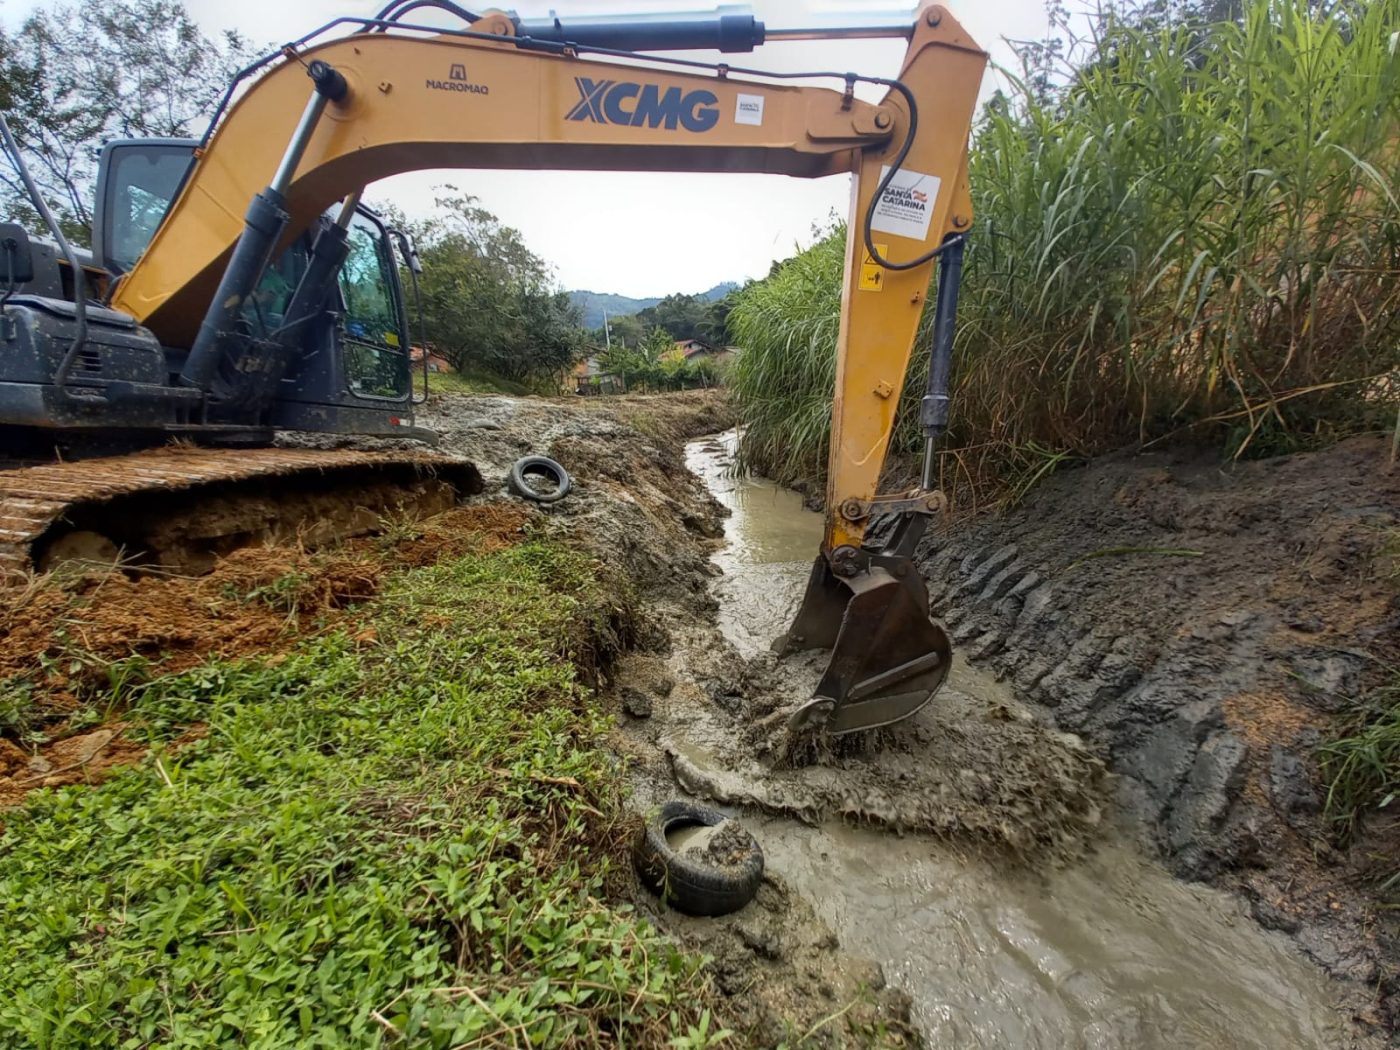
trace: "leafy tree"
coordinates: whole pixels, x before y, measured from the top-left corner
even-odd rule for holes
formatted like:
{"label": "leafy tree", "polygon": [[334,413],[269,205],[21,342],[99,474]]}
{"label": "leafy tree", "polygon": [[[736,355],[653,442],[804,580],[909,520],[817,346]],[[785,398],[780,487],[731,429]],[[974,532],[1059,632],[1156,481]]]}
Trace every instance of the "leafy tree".
{"label": "leafy tree", "polygon": [[649,360],[660,362],[670,355],[677,352],[675,341],[667,329],[658,326],[651,329],[642,345],[642,351]]}
{"label": "leafy tree", "polygon": [[394,208],[382,208],[394,223],[412,232],[425,270],[420,279],[427,335],[437,351],[458,369],[483,370],[517,381],[537,381],[563,373],[584,354],[586,342],[579,310],[557,286],[546,263],[527,248],[518,230],[503,225],[473,197],[448,186],[437,200],[438,214],[424,222],[406,223]]}
{"label": "leafy tree", "polygon": [[604,346],[619,344],[636,347],[646,338],[647,327],[637,315],[622,315],[617,317],[609,318],[606,328],[600,328],[593,333],[594,342]]}
{"label": "leafy tree", "polygon": [[675,340],[686,340],[698,338],[697,329],[705,321],[709,304],[701,297],[683,294],[673,294],[667,296],[654,306],[646,308],[636,315],[644,326],[662,328]]}
{"label": "leafy tree", "polygon": [[[0,101],[39,186],[68,234],[83,244],[90,243],[93,193],[98,151],[105,140],[118,137],[184,137],[201,133],[236,71],[247,63],[253,52],[247,40],[233,31],[211,38],[202,33],[180,0],[115,0],[102,4],[67,4],[33,13],[14,34],[0,41]],[[0,166],[8,213],[23,222],[36,219],[18,180],[6,164]]]}
{"label": "leafy tree", "polygon": [[694,337],[711,346],[722,347],[732,343],[728,329],[728,319],[740,289],[734,289],[723,297],[708,304],[700,321],[696,324]]}
{"label": "leafy tree", "polygon": [[715,386],[718,382],[718,369],[713,361],[689,362],[678,349],[670,333],[662,326],[654,326],[638,344],[628,346],[616,341],[611,349],[601,355],[600,362],[606,370],[617,374],[628,389],[647,389],[654,390],[679,389],[696,386]]}

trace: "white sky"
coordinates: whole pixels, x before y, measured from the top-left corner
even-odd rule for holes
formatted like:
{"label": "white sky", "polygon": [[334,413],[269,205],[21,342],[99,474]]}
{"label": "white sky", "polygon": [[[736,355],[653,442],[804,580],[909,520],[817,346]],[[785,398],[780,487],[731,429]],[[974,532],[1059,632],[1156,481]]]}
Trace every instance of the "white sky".
{"label": "white sky", "polygon": [[[396,176],[373,186],[366,199],[395,202],[412,218],[432,212],[435,187],[449,182],[474,195],[505,223],[521,230],[528,246],[552,265],[563,287],[643,297],[704,290],[719,282],[764,276],[772,263],[811,243],[813,224],[824,224],[833,212],[844,217],[849,201],[849,175],[810,180],[768,175],[624,173],[465,170],[420,172]],[[235,28],[256,43],[279,43],[296,38],[339,15],[374,15],[386,0],[184,0],[206,32]],[[769,44],[750,55],[726,56],[730,62],[775,70],[838,69],[893,77],[905,47],[903,40]],[[1041,37],[1046,25],[1043,0],[950,0],[949,6],[996,63],[1014,64],[1007,40]],[[716,0],[519,0],[510,6],[524,17],[713,9]],[[754,14],[773,28],[801,26],[813,12],[911,10],[916,0],[834,0],[818,4],[799,0],[750,0]],[[55,0],[2,0],[0,20],[12,27],[34,8],[54,6]],[[685,56],[720,61],[718,53],[692,52]],[[997,75],[989,70],[983,94],[993,88]],[[881,90],[862,88],[857,93],[877,99]],[[459,0],[471,10],[482,10],[481,1]],[[428,12],[419,11],[412,19],[430,21]]]}

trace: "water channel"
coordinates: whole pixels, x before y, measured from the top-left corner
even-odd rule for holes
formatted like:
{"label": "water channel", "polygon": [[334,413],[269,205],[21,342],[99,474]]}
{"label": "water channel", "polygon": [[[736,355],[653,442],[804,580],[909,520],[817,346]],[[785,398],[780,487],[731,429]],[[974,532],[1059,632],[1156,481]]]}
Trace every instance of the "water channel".
{"label": "water channel", "polygon": [[[1257,927],[1234,897],[1180,881],[1109,833],[1091,857],[1065,869],[1016,872],[931,839],[828,824],[817,829],[784,818],[747,818],[765,851],[768,867],[806,897],[849,952],[879,961],[889,981],[912,996],[913,1016],[929,1047],[1115,1050],[1213,1048],[1332,1048],[1346,1043],[1339,987],[1299,954],[1287,939]],[[804,584],[823,529],[821,516],[803,508],[800,496],[761,479],[735,475],[736,434],[730,432],[689,443],[686,463],[730,511],[715,589],[723,633],[746,656],[761,652],[786,623]],[[1003,692],[1004,685],[959,660],[949,684],[966,693]]]}

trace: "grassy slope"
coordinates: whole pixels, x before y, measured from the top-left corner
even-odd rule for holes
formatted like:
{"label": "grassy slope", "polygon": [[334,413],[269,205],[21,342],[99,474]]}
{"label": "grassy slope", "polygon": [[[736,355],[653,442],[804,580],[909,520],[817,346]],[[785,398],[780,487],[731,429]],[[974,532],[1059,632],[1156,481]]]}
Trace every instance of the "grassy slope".
{"label": "grassy slope", "polygon": [[604,901],[608,845],[616,838],[618,780],[601,745],[605,723],[579,678],[625,627],[625,616],[587,559],[539,541],[398,573],[367,608],[353,630],[324,635],[280,657],[234,664],[211,663],[143,685],[129,699],[128,721],[155,746],[146,760],[100,785],[41,792],[5,815],[0,847],[0,1042],[7,1046],[361,1046],[401,1034],[412,1045],[653,1043],[695,1017],[696,969],[634,916]]}
{"label": "grassy slope", "polygon": [[[515,396],[523,396],[532,392],[523,385],[484,371],[461,371],[450,373],[428,373],[428,389],[431,394],[452,393],[475,394],[505,394]],[[414,374],[415,389],[421,389],[423,378],[420,372]]]}

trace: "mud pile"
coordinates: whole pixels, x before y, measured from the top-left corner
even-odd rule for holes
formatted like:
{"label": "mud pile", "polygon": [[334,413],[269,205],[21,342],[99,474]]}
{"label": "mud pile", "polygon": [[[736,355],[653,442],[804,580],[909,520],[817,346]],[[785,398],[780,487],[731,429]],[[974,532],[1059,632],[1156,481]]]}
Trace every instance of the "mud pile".
{"label": "mud pile", "polygon": [[1118,774],[1118,799],[1178,874],[1242,888],[1262,924],[1294,933],[1305,950],[1333,973],[1368,982],[1393,981],[1397,946],[1364,887],[1375,882],[1372,861],[1395,857],[1394,828],[1341,855],[1329,843],[1315,749],[1383,668],[1400,661],[1400,597],[1382,562],[1400,524],[1400,479],[1381,440],[1356,439],[1324,452],[1221,467],[1217,461],[1180,453],[1109,457],[1050,478],[1018,510],[926,542],[921,557],[937,614],[947,618],[962,653],[993,668],[1023,695],[1047,708],[1060,728],[1083,735]]}
{"label": "mud pile", "polygon": [[[778,662],[772,658],[738,659],[717,631],[700,644],[692,637],[683,648],[681,681],[664,697],[655,697],[650,730],[676,781],[688,792],[720,803],[791,815],[813,825],[836,818],[903,831],[926,832],[967,847],[1021,860],[1067,859],[1080,855],[1100,828],[1103,765],[1074,737],[1039,723],[1027,709],[1008,698],[976,697],[947,686],[917,715],[883,731],[838,741],[795,765],[785,751],[787,715],[811,696],[826,654],[801,654]],[[634,657],[623,673],[630,680],[647,676],[645,654]]]}
{"label": "mud pile", "polygon": [[[511,498],[505,484],[510,466],[524,455],[545,454],[557,460],[572,476],[573,492],[563,501],[537,509],[544,520],[644,590],[660,589],[674,596],[703,594],[710,573],[705,550],[694,542],[720,534],[720,510],[698,479],[685,469],[682,442],[688,438],[721,430],[732,424],[732,414],[721,391],[699,391],[665,395],[553,399],[498,396],[442,395],[418,409],[418,423],[438,433],[441,450],[470,458],[486,480],[485,496]],[[342,439],[297,434],[281,436],[282,444],[314,447],[401,448],[405,442],[362,438]]]}

